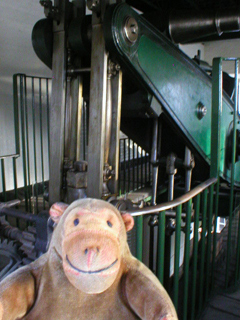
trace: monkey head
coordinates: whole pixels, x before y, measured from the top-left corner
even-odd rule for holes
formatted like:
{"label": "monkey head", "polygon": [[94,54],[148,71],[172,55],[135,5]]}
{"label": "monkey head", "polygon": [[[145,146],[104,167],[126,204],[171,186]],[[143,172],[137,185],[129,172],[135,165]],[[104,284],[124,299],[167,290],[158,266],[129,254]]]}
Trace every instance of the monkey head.
{"label": "monkey head", "polygon": [[112,285],[121,271],[122,259],[128,251],[126,232],[133,228],[134,221],[131,215],[127,214],[121,215],[119,211],[112,205],[102,200],[90,199],[82,199],[74,202],[69,206],[62,203],[55,203],[50,209],[50,215],[57,225],[53,235],[50,248],[54,247],[62,259],[64,273],[72,285],[83,292],[90,294],[97,294],[105,291]]}

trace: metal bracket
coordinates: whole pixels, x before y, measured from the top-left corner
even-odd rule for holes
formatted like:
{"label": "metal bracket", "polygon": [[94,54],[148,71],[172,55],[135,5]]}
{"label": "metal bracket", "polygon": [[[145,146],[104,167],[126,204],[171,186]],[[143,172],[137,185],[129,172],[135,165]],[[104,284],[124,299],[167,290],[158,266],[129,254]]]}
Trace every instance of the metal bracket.
{"label": "metal bracket", "polygon": [[46,17],[47,18],[55,20],[59,20],[60,17],[59,12],[59,8],[57,6],[53,6],[52,1],[48,0],[40,0],[40,4],[44,7],[44,13]]}

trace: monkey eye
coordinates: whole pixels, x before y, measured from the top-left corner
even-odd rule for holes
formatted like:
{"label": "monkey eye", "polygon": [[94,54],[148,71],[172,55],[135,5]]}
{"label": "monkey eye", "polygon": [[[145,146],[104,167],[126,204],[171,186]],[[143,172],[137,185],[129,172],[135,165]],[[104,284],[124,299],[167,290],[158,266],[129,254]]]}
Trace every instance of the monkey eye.
{"label": "monkey eye", "polygon": [[109,220],[107,222],[108,226],[112,228],[113,225],[112,224]]}
{"label": "monkey eye", "polygon": [[77,217],[73,222],[75,227],[76,226],[79,224],[79,219]]}

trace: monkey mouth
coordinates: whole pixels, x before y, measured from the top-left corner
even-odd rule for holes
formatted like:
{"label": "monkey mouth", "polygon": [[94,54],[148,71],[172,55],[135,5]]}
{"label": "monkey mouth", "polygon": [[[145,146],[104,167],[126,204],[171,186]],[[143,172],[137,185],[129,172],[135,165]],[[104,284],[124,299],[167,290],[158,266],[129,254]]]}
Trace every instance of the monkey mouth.
{"label": "monkey mouth", "polygon": [[66,256],[66,260],[71,267],[78,272],[86,274],[95,274],[100,273],[104,271],[109,270],[111,268],[117,263],[118,259],[116,259],[113,263],[106,267],[98,270],[90,271],[92,270],[87,271],[79,269],[72,264],[69,259],[67,255]]}

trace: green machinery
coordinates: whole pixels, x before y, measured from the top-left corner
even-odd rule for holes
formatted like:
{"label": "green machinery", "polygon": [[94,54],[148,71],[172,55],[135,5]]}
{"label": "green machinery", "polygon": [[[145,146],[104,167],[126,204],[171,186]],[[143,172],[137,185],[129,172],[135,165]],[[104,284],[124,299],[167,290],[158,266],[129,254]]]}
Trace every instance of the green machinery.
{"label": "green machinery", "polygon": [[[121,127],[124,132],[150,153],[154,138],[153,129],[156,118],[161,132],[161,157],[154,162],[160,162],[170,154],[174,153],[177,159],[172,161],[177,165],[179,158],[184,164],[185,145],[194,153],[196,165],[192,175],[196,181],[203,181],[208,177],[211,163],[211,129],[212,79],[197,64],[189,58],[165,36],[134,10],[126,4],[118,4],[107,6],[106,10],[101,9],[99,3],[92,7],[94,12],[92,22],[90,17],[83,14],[73,19],[68,12],[71,8],[68,2],[63,2],[66,7],[64,25],[61,32],[60,24],[54,27],[55,22],[48,19],[39,21],[33,29],[33,44],[36,52],[43,61],[50,66],[60,59],[64,61],[61,73],[63,83],[60,88],[60,79],[56,79],[58,89],[65,87],[65,91],[64,96],[70,95],[72,89],[68,88],[63,84],[71,77],[75,78],[80,74],[87,99],[90,103],[90,126],[92,125],[91,116],[91,99],[100,99],[97,103],[102,104],[103,97],[93,98],[93,91],[96,85],[92,83],[89,89],[89,73],[91,64],[91,80],[95,74],[99,79],[98,90],[102,89],[102,95],[106,96],[107,86],[103,73],[107,73],[107,56],[105,45],[112,61],[121,66],[123,73],[123,90],[121,108]],[[231,179],[233,128],[233,100],[224,92],[221,116],[220,153],[220,176],[229,183]],[[99,131],[93,135],[94,140],[100,136],[99,146],[104,146],[101,131],[108,126],[110,131],[116,129],[116,124],[108,124],[112,122],[100,113],[107,111],[102,111],[93,115],[94,118],[101,117],[106,123],[97,125]],[[105,159],[100,161],[105,155],[98,156],[98,152],[89,145],[90,157],[94,158],[98,157],[102,168],[92,168],[93,175],[97,180],[96,173],[102,182],[104,166],[109,161]],[[54,49],[55,38],[62,33],[65,37],[62,44],[62,57],[56,56]],[[57,134],[57,140],[66,138],[66,127],[71,124],[65,124],[65,130],[62,123],[67,120],[61,120],[61,124],[55,126],[57,109],[55,109],[53,116],[54,127],[63,128]],[[99,68],[103,68],[97,76],[93,58],[89,59],[92,46],[92,55],[97,51]],[[240,183],[239,162],[236,162],[234,181],[237,187]],[[59,145],[59,158],[71,160],[66,153],[68,146],[65,142],[65,151]],[[236,160],[238,160],[239,146],[239,132],[237,123],[236,132]],[[44,0],[43,4],[51,13],[50,18],[54,17],[54,9]],[[63,159],[58,166],[54,162],[54,168],[62,173]],[[89,195],[100,197],[102,190],[98,192],[88,191]],[[97,41],[93,40],[94,32],[98,27]],[[100,62],[100,50],[104,45],[102,60]],[[61,112],[65,111],[65,97]],[[108,141],[104,149],[111,148]],[[160,145],[160,140],[157,136],[156,145]],[[90,177],[89,184],[95,184]],[[60,68],[58,63],[57,71],[59,75]],[[71,158],[76,161],[76,156]],[[58,197],[62,193],[58,191]],[[115,167],[114,163],[109,166]],[[62,184],[59,180],[60,189]],[[91,159],[89,164],[91,170]],[[66,62],[67,57],[70,62]],[[113,73],[110,77],[114,78]]]}

